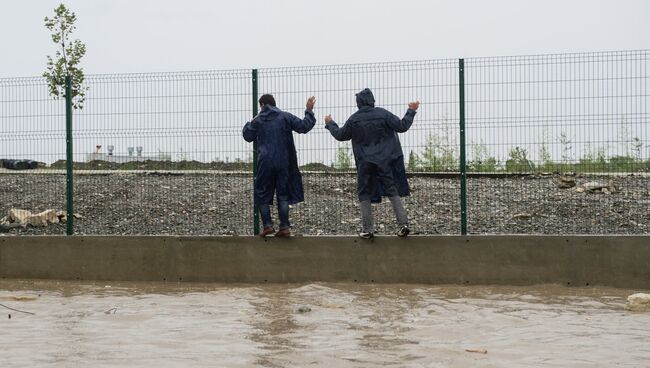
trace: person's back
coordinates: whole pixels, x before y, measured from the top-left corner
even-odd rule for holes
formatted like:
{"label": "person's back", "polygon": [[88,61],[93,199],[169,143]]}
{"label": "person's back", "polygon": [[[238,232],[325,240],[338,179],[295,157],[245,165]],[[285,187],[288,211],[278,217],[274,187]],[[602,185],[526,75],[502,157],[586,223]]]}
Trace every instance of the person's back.
{"label": "person's back", "polygon": [[405,131],[410,127],[403,124],[395,123],[395,115],[384,109],[374,106],[374,97],[369,89],[365,89],[357,95],[357,103],[359,110],[352,115],[345,124],[349,126],[351,133],[351,138],[355,157],[363,157],[365,161],[381,165],[396,159],[403,155],[399,139],[395,131]]}
{"label": "person's back", "polygon": [[271,234],[274,230],[269,206],[273,203],[273,196],[277,196],[278,211],[280,222],[280,229],[275,236],[289,236],[289,205],[304,201],[304,194],[300,172],[298,167],[296,151],[292,132],[307,133],[312,129],[316,121],[312,110],[316,99],[311,96],[306,103],[305,118],[301,119],[287,112],[284,112],[277,108],[273,96],[267,94],[262,96],[259,100],[261,111],[252,121],[245,124],[242,131],[243,137],[247,142],[257,142],[257,169],[254,188],[255,194],[254,201],[260,212],[264,225],[264,230],[258,235],[263,236]]}
{"label": "person's back", "polygon": [[[296,159],[296,151],[292,133],[294,129],[292,126],[292,122],[296,117],[289,113],[285,112],[274,106],[265,106],[256,119],[256,138],[258,146],[258,163],[266,163],[271,167],[280,169],[289,167],[291,162]],[[296,132],[305,133],[311,128],[297,126]]]}
{"label": "person's back", "polygon": [[411,102],[403,120],[386,110],[375,106],[375,101],[372,92],[367,88],[356,94],[356,99],[359,110],[352,115],[340,129],[329,115],[325,117],[326,127],[338,141],[351,140],[357,169],[357,191],[359,200],[361,204],[363,228],[360,236],[365,237],[372,237],[373,232],[372,217],[370,203],[381,196],[388,196],[393,205],[400,228],[399,236],[405,236],[409,233],[408,220],[399,196],[408,196],[410,192],[406,178],[403,153],[397,133],[407,131],[412,124],[419,102]]}

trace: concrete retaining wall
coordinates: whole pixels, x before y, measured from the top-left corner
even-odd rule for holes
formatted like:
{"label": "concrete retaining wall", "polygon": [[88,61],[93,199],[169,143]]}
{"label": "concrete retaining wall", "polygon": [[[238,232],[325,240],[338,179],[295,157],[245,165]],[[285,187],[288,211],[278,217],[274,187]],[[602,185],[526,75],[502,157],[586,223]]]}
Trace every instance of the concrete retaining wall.
{"label": "concrete retaining wall", "polygon": [[328,281],[333,282],[456,284],[497,284],[520,285],[551,283],[577,286],[596,285],[626,288],[650,289],[650,237],[634,236],[414,236],[403,239],[395,237],[379,237],[369,241],[353,237],[296,237],[289,239],[264,239],[253,237],[184,237],[32,236],[24,237],[0,236],[0,277],[18,279],[49,279],[216,282],[243,283]]}

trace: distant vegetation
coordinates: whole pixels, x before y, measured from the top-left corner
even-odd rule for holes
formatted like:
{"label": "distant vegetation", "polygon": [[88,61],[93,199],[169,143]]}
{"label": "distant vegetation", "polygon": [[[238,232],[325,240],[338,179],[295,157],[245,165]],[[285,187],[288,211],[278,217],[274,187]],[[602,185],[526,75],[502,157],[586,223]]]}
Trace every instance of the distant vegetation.
{"label": "distant vegetation", "polygon": [[[535,144],[537,151],[534,160],[528,149],[522,146],[515,146],[508,149],[507,157],[495,157],[485,143],[468,143],[467,148],[466,166],[467,172],[484,173],[552,173],[629,172],[650,172],[650,160],[643,158],[643,149],[648,147],[638,137],[622,136],[608,146],[582,145],[583,151],[581,155],[575,156],[575,142],[563,131],[555,140],[556,160],[552,157],[547,133],[542,135],[540,143]],[[210,162],[202,162],[189,159],[191,154],[181,149],[179,154],[165,153],[161,151],[155,159],[122,163],[104,161],[74,162],[74,168],[78,170],[198,170],[253,171],[252,152],[244,159],[229,160],[226,156],[225,162],[217,158]],[[423,146],[405,151],[405,162],[408,172],[445,172],[454,173],[460,171],[459,147],[447,130],[442,129],[440,133],[428,135]],[[345,142],[337,147],[333,161],[328,164],[320,162],[308,163],[300,167],[302,171],[323,172],[355,172],[355,166],[351,145]],[[48,167],[61,169],[65,168],[65,160],[59,160]],[[622,154],[608,155],[607,151],[614,143]]]}
{"label": "distant vegetation", "polygon": [[[498,158],[492,155],[484,143],[474,143],[468,144],[468,149],[471,153],[466,159],[466,167],[468,172],[482,172],[491,173],[495,172],[514,173],[559,172],[646,172],[650,171],[650,159],[644,159],[642,154],[644,146],[643,142],[637,137],[620,137],[619,141],[621,155],[607,155],[605,147],[588,148],[581,156],[575,158],[574,149],[574,144],[567,134],[563,132],[556,138],[561,150],[559,160],[553,160],[548,146],[548,137],[542,137],[542,141],[538,146],[538,160],[531,159],[530,152],[525,148],[520,146],[510,147],[507,158]],[[444,130],[442,133],[428,136],[424,147],[420,148],[419,153],[410,149],[406,158],[408,171],[415,172],[456,172],[460,171],[459,154],[459,149]]]}

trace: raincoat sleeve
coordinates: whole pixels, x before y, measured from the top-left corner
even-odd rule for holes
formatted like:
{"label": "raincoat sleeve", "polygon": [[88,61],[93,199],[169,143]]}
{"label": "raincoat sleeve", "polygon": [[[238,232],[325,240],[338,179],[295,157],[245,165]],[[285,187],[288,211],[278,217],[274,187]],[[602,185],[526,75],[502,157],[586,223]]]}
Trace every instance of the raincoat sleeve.
{"label": "raincoat sleeve", "polygon": [[335,121],[331,121],[330,123],[325,126],[329,131],[334,138],[339,141],[344,141],[352,139],[352,132],[347,121],[343,127],[339,128],[339,127]]}
{"label": "raincoat sleeve", "polygon": [[312,110],[305,110],[305,116],[303,120],[291,114],[287,114],[289,118],[289,122],[293,131],[304,134],[309,132],[314,126],[316,122],[316,119]]}
{"label": "raincoat sleeve", "polygon": [[257,123],[254,119],[253,121],[249,122],[246,123],[242,130],[243,138],[248,142],[252,142],[256,140],[257,136]]}
{"label": "raincoat sleeve", "polygon": [[416,111],[409,108],[404,116],[401,120],[395,115],[387,111],[386,112],[387,116],[387,120],[389,127],[395,131],[400,133],[405,132],[411,127]]}

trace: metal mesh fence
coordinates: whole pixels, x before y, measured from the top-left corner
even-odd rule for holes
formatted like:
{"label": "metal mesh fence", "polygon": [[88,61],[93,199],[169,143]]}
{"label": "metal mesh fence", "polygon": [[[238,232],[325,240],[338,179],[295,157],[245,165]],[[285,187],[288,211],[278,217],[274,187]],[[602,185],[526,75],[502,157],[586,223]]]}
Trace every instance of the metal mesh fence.
{"label": "metal mesh fence", "polygon": [[[420,99],[422,104],[410,130],[400,136],[413,193],[403,201],[410,215],[413,230],[418,233],[457,233],[459,225],[458,200],[448,200],[458,197],[458,180],[432,178],[421,173],[440,171],[443,164],[432,158],[432,147],[448,153],[457,152],[458,90],[457,60],[409,62],[293,68],[259,69],[259,92],[273,94],[279,107],[299,117],[303,117],[306,99],[313,94],[317,97],[315,111],[318,121],[313,130],[305,135],[295,135],[296,148],[305,183],[306,201],[296,206],[291,212],[292,222],[297,231],[306,234],[355,234],[360,224],[360,212],[356,191],[356,171],[350,142],[337,142],[324,127],[323,116],[329,113],[340,126],[357,110],[355,94],[365,88],[370,88],[375,96],[377,106],[385,108],[401,118],[407,110],[408,102]],[[395,219],[388,201],[375,206],[376,229],[380,233],[396,233]],[[458,159],[446,163],[451,171],[457,171]],[[438,213],[446,213],[443,219]]]}
{"label": "metal mesh fence", "polygon": [[[459,60],[446,60],[270,69],[258,69],[256,83],[258,96],[254,96],[251,70],[87,76],[84,109],[74,111],[73,124],[75,229],[77,234],[155,234],[208,235],[253,233],[253,145],[242,140],[241,127],[253,114],[253,103],[262,93],[274,94],[279,108],[302,118],[307,97],[316,96],[316,127],[306,135],[294,134],[305,190],[305,201],[291,208],[293,232],[308,235],[355,234],[360,223],[354,162],[350,142],[337,142],[324,127],[323,116],[330,113],[340,125],[356,110],[355,93],[368,86],[375,94],[376,104],[402,117],[410,100],[422,101],[411,130],[400,135],[412,194],[404,200],[415,234],[459,234],[461,226],[461,170],[467,169],[467,226],[470,234],[602,234],[650,233],[650,192],[647,179],[650,157],[648,122],[648,51],[464,59],[465,122],[460,121]],[[43,78],[0,79],[0,119],[4,133],[0,137],[0,157],[5,167],[38,162],[36,170],[12,167],[0,169],[0,219],[12,208],[34,211],[65,210],[65,102],[51,99]],[[397,229],[388,201],[375,206],[376,227],[380,234],[391,234]],[[13,234],[65,234],[65,225],[55,224],[43,227],[15,227]],[[459,129],[464,123],[466,162],[461,162]]]}
{"label": "metal mesh fence", "polygon": [[[60,101],[55,101],[49,96],[45,80],[41,78],[13,78],[0,80],[0,158],[1,162],[0,169],[0,219],[0,223],[7,222],[9,217],[24,215],[17,211],[10,213],[11,210],[28,209],[36,214],[52,209],[59,211],[65,210],[66,198],[66,179],[65,172],[53,173],[42,168],[60,157],[65,157],[65,105]],[[22,234],[35,234],[44,233],[65,234],[65,226],[59,223],[46,227],[17,227],[12,231]]]}
{"label": "metal mesh fence", "polygon": [[250,234],[252,213],[252,150],[241,140],[241,126],[251,115],[251,90],[250,71],[199,72],[92,76],[86,81],[89,90],[84,108],[76,114],[74,121],[75,162],[84,163],[75,172],[75,210],[83,215],[75,227],[80,233],[142,234]]}
{"label": "metal mesh fence", "polygon": [[470,177],[468,181],[468,216],[470,233],[489,233],[577,233],[584,234],[647,233],[650,222],[647,171],[650,166],[648,144],[650,140],[649,121],[648,51],[615,52],[467,59],[465,73],[467,127],[468,171],[502,173],[506,178]]}

